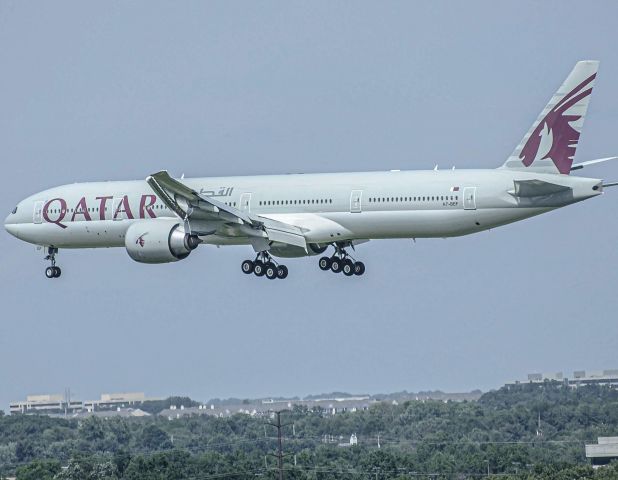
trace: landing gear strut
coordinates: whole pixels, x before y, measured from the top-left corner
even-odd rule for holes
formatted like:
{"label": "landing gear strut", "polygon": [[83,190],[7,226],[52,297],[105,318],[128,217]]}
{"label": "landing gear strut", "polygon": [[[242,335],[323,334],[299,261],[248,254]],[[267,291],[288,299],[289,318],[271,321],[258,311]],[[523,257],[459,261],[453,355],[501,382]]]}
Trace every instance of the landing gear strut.
{"label": "landing gear strut", "polygon": [[58,252],[58,249],[54,247],[48,247],[47,251],[48,253],[45,259],[50,261],[52,265],[45,269],[45,273],[46,277],[50,279],[53,278],[57,278],[61,276],[61,271],[60,267],[56,266],[55,256]]}
{"label": "landing gear strut", "polygon": [[241,267],[243,273],[248,274],[252,273],[259,277],[266,276],[269,280],[280,279],[285,279],[288,275],[288,268],[284,265],[274,261],[268,252],[259,252],[254,260],[246,260],[242,262]]}
{"label": "landing gear strut", "polygon": [[365,274],[365,266],[363,262],[354,260],[352,256],[346,251],[343,245],[335,244],[335,251],[331,257],[320,257],[318,264],[320,269],[324,271],[330,270],[335,273],[339,273],[341,272],[348,276],[358,275],[359,276]]}

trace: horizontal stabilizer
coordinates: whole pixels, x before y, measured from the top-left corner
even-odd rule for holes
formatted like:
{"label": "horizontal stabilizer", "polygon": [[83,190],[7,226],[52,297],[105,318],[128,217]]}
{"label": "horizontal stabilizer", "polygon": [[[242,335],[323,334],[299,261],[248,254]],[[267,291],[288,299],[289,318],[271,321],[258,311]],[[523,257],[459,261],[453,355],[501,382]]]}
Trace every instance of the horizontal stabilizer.
{"label": "horizontal stabilizer", "polygon": [[612,156],[614,157],[609,157],[592,160],[587,161],[575,164],[571,167],[571,171],[581,169],[587,166],[591,165],[605,162],[613,160],[618,159],[618,156]]}
{"label": "horizontal stabilizer", "polygon": [[528,198],[546,196],[571,190],[571,187],[551,183],[540,180],[514,180],[514,191],[510,191],[511,194],[517,197]]}

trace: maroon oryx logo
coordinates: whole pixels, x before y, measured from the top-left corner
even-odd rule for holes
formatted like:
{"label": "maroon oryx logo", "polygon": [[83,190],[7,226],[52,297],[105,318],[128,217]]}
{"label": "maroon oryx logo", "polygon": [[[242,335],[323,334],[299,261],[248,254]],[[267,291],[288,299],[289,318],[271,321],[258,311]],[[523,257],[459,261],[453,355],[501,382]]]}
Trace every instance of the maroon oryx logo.
{"label": "maroon oryx logo", "polygon": [[146,232],[138,237],[135,243],[141,247],[144,247],[145,243],[144,236],[145,236],[149,233]]}
{"label": "maroon oryx logo", "polygon": [[545,116],[534,130],[522,149],[519,156],[526,167],[530,167],[537,158],[541,142],[543,136],[551,135],[551,147],[539,160],[550,158],[561,174],[569,174],[580,135],[578,131],[570,124],[580,119],[582,115],[566,114],[568,110],[591,93],[593,87],[585,88],[597,77],[595,73],[582,82],[565,95]]}

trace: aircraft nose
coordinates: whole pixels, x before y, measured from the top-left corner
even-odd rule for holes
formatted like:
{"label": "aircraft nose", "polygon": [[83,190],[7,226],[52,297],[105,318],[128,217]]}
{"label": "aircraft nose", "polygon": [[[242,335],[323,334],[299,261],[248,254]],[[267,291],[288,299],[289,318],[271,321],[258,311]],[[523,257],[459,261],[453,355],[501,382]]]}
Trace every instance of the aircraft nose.
{"label": "aircraft nose", "polygon": [[5,228],[7,232],[16,237],[17,237],[17,231],[18,225],[14,223],[12,218],[13,216],[12,214],[8,216],[7,216],[4,222],[4,228]]}

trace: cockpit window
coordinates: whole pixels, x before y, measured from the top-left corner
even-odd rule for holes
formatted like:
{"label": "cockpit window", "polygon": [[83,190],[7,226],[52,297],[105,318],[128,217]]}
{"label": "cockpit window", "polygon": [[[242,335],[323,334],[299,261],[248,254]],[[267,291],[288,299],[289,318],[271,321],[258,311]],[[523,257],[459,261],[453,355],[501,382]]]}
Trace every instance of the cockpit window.
{"label": "cockpit window", "polygon": [[17,210],[18,207],[16,206],[12,211],[11,213],[14,214],[16,214]]}

